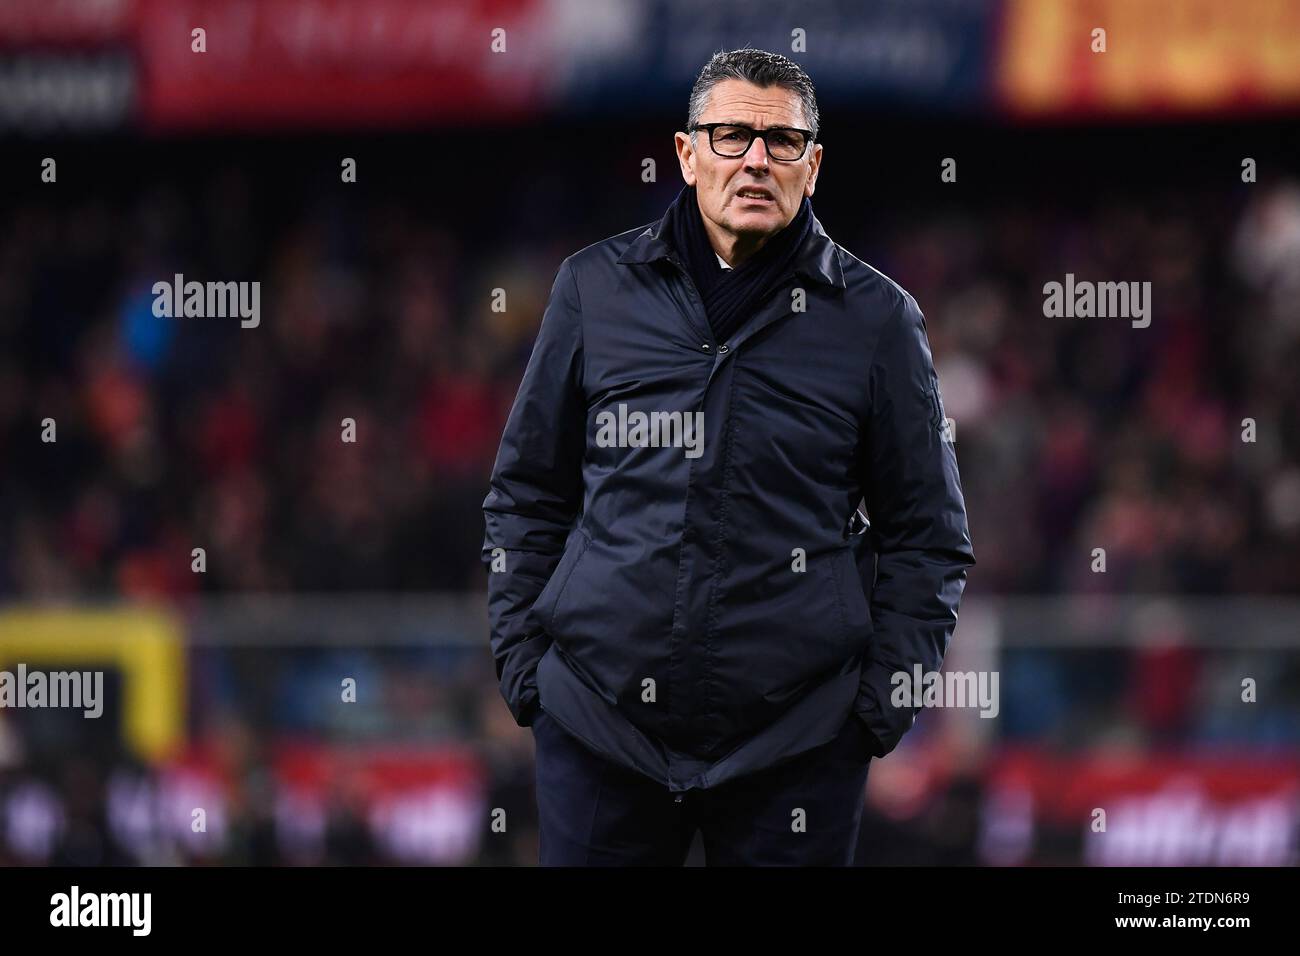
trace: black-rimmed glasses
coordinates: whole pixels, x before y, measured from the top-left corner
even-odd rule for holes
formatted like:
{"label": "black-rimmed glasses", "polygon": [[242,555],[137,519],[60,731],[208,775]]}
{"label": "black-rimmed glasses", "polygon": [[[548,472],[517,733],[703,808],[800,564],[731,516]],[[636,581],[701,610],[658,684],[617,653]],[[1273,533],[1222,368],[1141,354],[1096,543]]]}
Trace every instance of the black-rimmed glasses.
{"label": "black-rimmed glasses", "polygon": [[746,154],[756,136],[763,139],[768,153],[773,159],[783,162],[793,162],[799,160],[815,137],[811,130],[788,127],[774,127],[758,130],[742,125],[725,123],[706,123],[693,125],[690,131],[708,130],[711,148],[717,155],[727,158],[738,158]]}

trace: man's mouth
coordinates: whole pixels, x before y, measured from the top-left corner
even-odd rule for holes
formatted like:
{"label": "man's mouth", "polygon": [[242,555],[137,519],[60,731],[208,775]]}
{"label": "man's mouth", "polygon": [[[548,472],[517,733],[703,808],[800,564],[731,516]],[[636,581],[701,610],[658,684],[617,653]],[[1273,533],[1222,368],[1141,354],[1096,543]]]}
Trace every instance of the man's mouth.
{"label": "man's mouth", "polygon": [[736,195],[738,199],[747,204],[768,205],[774,204],[775,199],[772,193],[765,189],[753,187],[746,187],[737,191]]}

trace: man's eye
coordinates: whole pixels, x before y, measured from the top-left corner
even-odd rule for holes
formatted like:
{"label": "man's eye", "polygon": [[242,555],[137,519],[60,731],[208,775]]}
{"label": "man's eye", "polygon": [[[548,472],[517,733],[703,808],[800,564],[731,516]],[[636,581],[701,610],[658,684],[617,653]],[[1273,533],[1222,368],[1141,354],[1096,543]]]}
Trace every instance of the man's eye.
{"label": "man's eye", "polygon": [[720,137],[726,141],[735,141],[744,137],[739,131],[729,130],[729,131],[720,131]]}

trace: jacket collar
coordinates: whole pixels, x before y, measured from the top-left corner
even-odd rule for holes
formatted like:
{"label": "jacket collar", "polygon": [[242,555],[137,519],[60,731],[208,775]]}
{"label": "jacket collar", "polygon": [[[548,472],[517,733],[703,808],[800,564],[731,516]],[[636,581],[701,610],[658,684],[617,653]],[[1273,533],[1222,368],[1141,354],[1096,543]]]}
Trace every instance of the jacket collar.
{"label": "jacket collar", "polygon": [[[846,287],[836,245],[825,232],[819,220],[814,216],[809,236],[799,252],[794,267],[794,271],[810,279],[842,289]],[[620,264],[647,263],[670,257],[674,250],[663,230],[665,216],[661,217],[637,235],[617,260]]]}

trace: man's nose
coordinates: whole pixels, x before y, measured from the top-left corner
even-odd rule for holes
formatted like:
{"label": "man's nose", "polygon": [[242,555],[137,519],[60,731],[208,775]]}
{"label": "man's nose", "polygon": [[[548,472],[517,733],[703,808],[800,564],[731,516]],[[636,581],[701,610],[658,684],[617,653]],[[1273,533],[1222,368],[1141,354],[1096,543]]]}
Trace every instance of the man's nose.
{"label": "man's nose", "polygon": [[767,171],[769,163],[765,140],[761,137],[755,136],[749,148],[744,157],[744,166],[747,170],[751,169]]}

